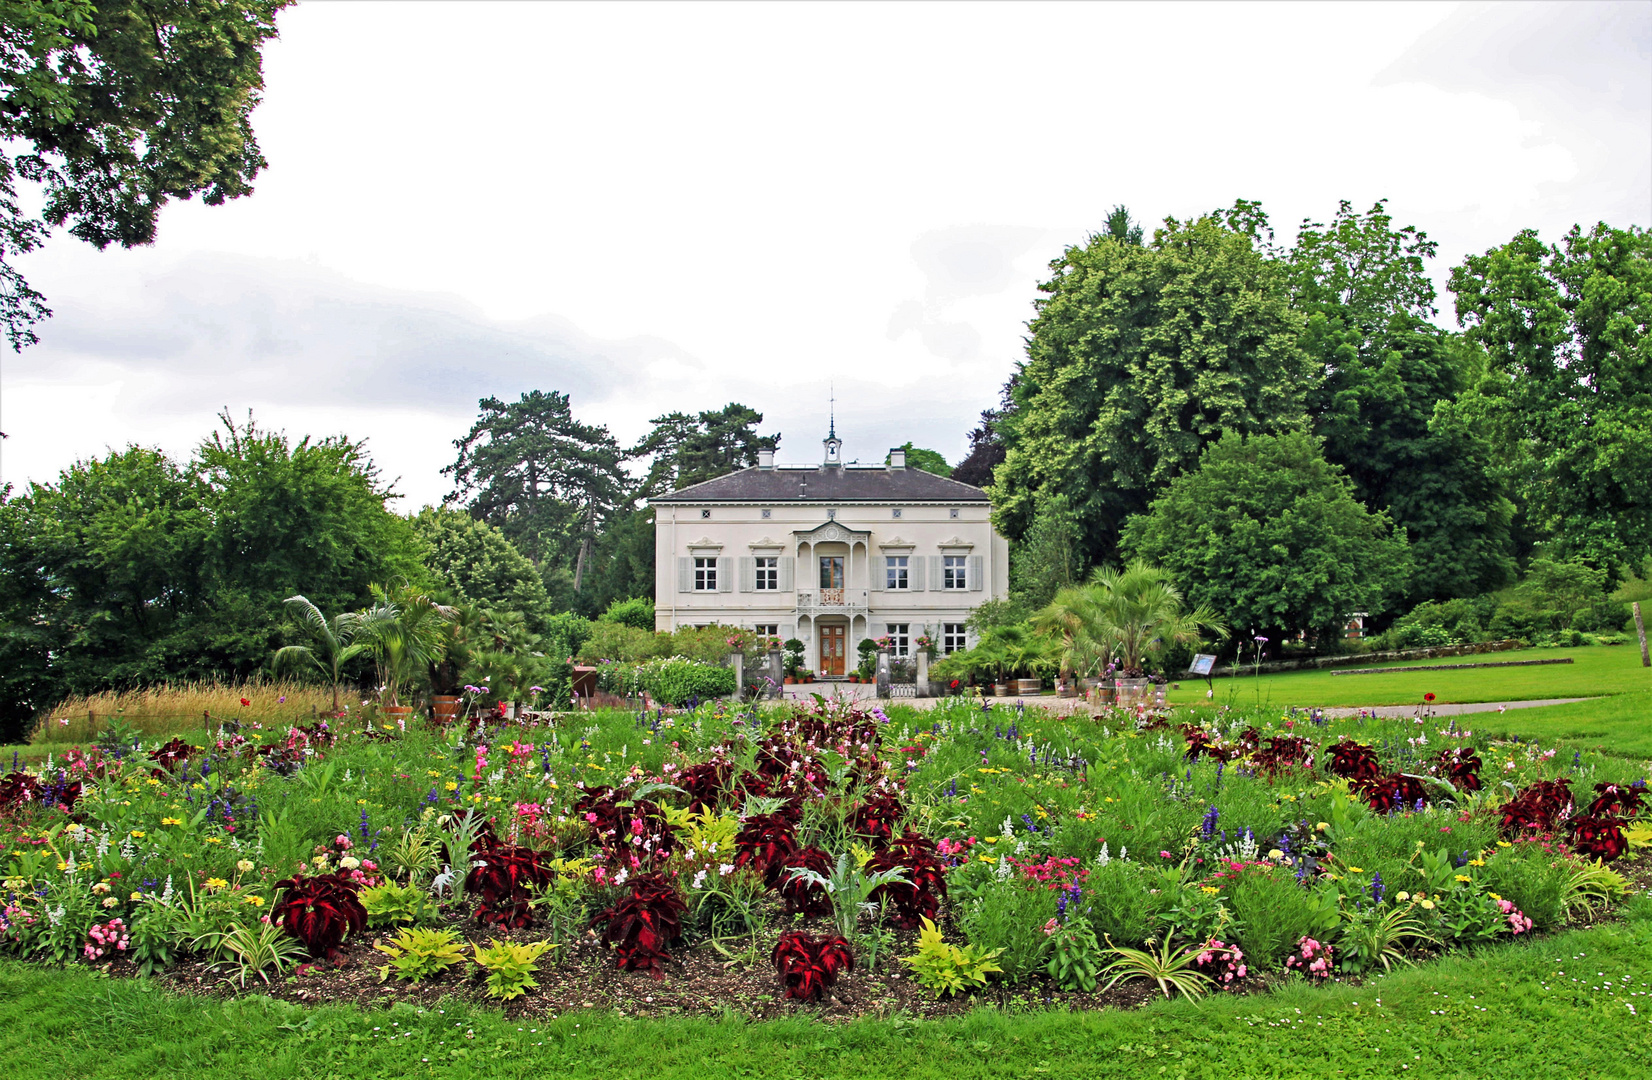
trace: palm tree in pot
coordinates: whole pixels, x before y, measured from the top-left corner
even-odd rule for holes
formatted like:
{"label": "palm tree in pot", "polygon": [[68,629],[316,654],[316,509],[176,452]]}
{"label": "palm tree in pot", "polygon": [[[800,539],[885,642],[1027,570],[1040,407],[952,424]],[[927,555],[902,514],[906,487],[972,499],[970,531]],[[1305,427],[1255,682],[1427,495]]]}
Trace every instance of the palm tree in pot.
{"label": "palm tree in pot", "polygon": [[382,700],[391,708],[400,707],[400,691],[440,659],[446,638],[446,625],[455,615],[455,609],[405,585],[393,593],[376,584],[373,588],[375,603],[361,614],[360,634],[376,664]]}
{"label": "palm tree in pot", "polygon": [[1225,639],[1230,632],[1207,606],[1184,612],[1184,599],[1165,571],[1137,559],[1122,570],[1098,568],[1086,588],[1092,595],[1093,617],[1086,631],[1092,638],[1107,645],[1118,665],[1122,690],[1126,681],[1138,684],[1127,689],[1139,690],[1139,680],[1145,680],[1147,661],[1172,646],[1197,644],[1207,631]]}

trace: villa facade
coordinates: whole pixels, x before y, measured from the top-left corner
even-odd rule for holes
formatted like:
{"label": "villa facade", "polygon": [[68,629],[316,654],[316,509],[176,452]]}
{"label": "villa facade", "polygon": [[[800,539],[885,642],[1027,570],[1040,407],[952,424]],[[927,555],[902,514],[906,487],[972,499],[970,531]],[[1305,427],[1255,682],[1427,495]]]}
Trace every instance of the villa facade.
{"label": "villa facade", "polygon": [[829,677],[853,670],[862,638],[891,637],[895,656],[910,656],[919,637],[928,635],[942,654],[973,644],[965,622],[975,606],[1008,593],[1008,546],[992,527],[988,497],[981,489],[906,466],[902,450],[891,450],[889,466],[845,465],[833,425],[820,465],[776,465],[772,451],[763,451],[758,464],[651,500],[656,516],[656,630],[719,623],[804,642],[806,667]]}

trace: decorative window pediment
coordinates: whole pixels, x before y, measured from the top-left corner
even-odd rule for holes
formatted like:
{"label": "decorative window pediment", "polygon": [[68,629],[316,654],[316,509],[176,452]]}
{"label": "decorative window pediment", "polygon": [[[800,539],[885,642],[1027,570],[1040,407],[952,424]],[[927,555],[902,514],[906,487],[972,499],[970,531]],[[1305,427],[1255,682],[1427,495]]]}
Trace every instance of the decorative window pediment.
{"label": "decorative window pediment", "polygon": [[809,543],[813,544],[837,542],[848,543],[870,543],[871,533],[865,530],[850,529],[835,521],[828,521],[812,529],[794,531],[793,535],[799,543]]}
{"label": "decorative window pediment", "polygon": [[703,557],[714,556],[721,552],[723,546],[720,542],[707,537],[703,537],[698,540],[689,541],[687,546],[692,555]]}
{"label": "decorative window pediment", "polygon": [[897,535],[880,542],[877,546],[882,550],[895,552],[910,551],[917,546],[915,541],[903,539]]}
{"label": "decorative window pediment", "polygon": [[938,541],[936,546],[943,551],[952,550],[966,551],[971,549],[975,546],[972,541],[959,537],[955,536]]}

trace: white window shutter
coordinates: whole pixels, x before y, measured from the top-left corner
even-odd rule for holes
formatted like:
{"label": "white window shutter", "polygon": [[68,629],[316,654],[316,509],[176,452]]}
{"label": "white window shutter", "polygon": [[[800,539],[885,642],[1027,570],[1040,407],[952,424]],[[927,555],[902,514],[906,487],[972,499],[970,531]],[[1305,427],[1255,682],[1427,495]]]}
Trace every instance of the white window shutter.
{"label": "white window shutter", "polygon": [[928,560],[930,564],[930,585],[932,590],[943,590],[944,584],[943,556],[929,556]]}
{"label": "white window shutter", "polygon": [[680,556],[677,560],[678,568],[678,591],[687,593],[693,591],[693,559]]}
{"label": "white window shutter", "polygon": [[870,591],[880,591],[885,588],[888,562],[887,557],[878,557],[869,561],[869,579],[868,586]]}
{"label": "white window shutter", "polygon": [[718,575],[718,592],[732,592],[733,582],[734,561],[732,557],[719,557],[717,561]]}
{"label": "white window shutter", "polygon": [[984,558],[980,556],[971,556],[969,560],[969,575],[968,586],[971,591],[982,591],[984,586],[983,575]]}
{"label": "white window shutter", "polygon": [[925,556],[913,555],[908,558],[908,589],[914,591],[924,591],[926,586]]}
{"label": "white window shutter", "polygon": [[794,587],[795,557],[784,556],[778,559],[778,587],[780,591],[787,592],[792,591]]}
{"label": "white window shutter", "polygon": [[755,563],[753,557],[739,557],[739,592],[754,592],[755,574]]}

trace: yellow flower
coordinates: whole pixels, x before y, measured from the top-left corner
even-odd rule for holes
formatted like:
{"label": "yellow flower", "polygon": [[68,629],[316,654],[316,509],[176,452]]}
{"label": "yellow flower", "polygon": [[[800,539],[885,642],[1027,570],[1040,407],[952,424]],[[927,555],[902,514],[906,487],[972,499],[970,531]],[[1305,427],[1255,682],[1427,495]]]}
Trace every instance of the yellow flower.
{"label": "yellow flower", "polygon": [[1326,832],[1329,828],[1329,824],[1325,822],[1318,822],[1315,827],[1317,832]]}
{"label": "yellow flower", "polygon": [[1269,851],[1268,858],[1274,860],[1279,860],[1283,858],[1283,852],[1279,849],[1274,849]]}
{"label": "yellow flower", "polygon": [[239,872],[245,873],[254,869],[254,864],[251,860],[244,859],[237,861],[236,868]]}
{"label": "yellow flower", "polygon": [[1497,846],[1507,848],[1512,846],[1509,842],[1502,840],[1497,841]]}
{"label": "yellow flower", "polygon": [[166,826],[173,826],[180,825],[183,823],[181,819],[173,817],[163,817],[161,820],[161,825]]}
{"label": "yellow flower", "polygon": [[209,888],[221,888],[228,885],[227,880],[220,878],[214,877],[207,879],[205,885]]}
{"label": "yellow flower", "polygon": [[129,835],[133,838],[144,838],[147,834],[142,830],[132,830]]}
{"label": "yellow flower", "polygon": [[1428,911],[1434,909],[1435,905],[1432,900],[1421,900],[1421,906]]}
{"label": "yellow flower", "polygon": [[133,891],[128,898],[132,901],[140,901],[142,898],[142,893],[138,891]]}
{"label": "yellow flower", "polygon": [[221,838],[217,837],[208,837],[204,839],[206,843],[215,844],[220,844],[223,842]]}
{"label": "yellow flower", "polygon": [[1216,887],[1210,886],[1203,886],[1200,891],[1208,895],[1216,895],[1219,891]]}
{"label": "yellow flower", "polygon": [[1349,866],[1348,869],[1350,873],[1361,873],[1363,872],[1362,868],[1355,866]]}
{"label": "yellow flower", "polygon": [[1463,883],[1467,883],[1472,880],[1469,876],[1460,874],[1455,876],[1455,881]]}
{"label": "yellow flower", "polygon": [[1395,898],[1397,902],[1403,902],[1411,898],[1409,892],[1403,890],[1395,894]]}
{"label": "yellow flower", "polygon": [[363,799],[358,799],[355,803],[359,806],[363,806],[367,805],[367,801],[364,797]]}
{"label": "yellow flower", "polygon": [[147,784],[154,786],[159,786],[160,782],[157,778],[151,777],[146,780]]}
{"label": "yellow flower", "polygon": [[1475,867],[1483,867],[1486,862],[1482,859],[1475,859],[1469,861],[1468,865]]}
{"label": "yellow flower", "polygon": [[264,902],[264,898],[257,895],[248,895],[243,898],[243,902],[248,905],[261,906]]}
{"label": "yellow flower", "polygon": [[449,791],[449,792],[457,790],[457,783],[449,780],[445,785],[445,790]]}

